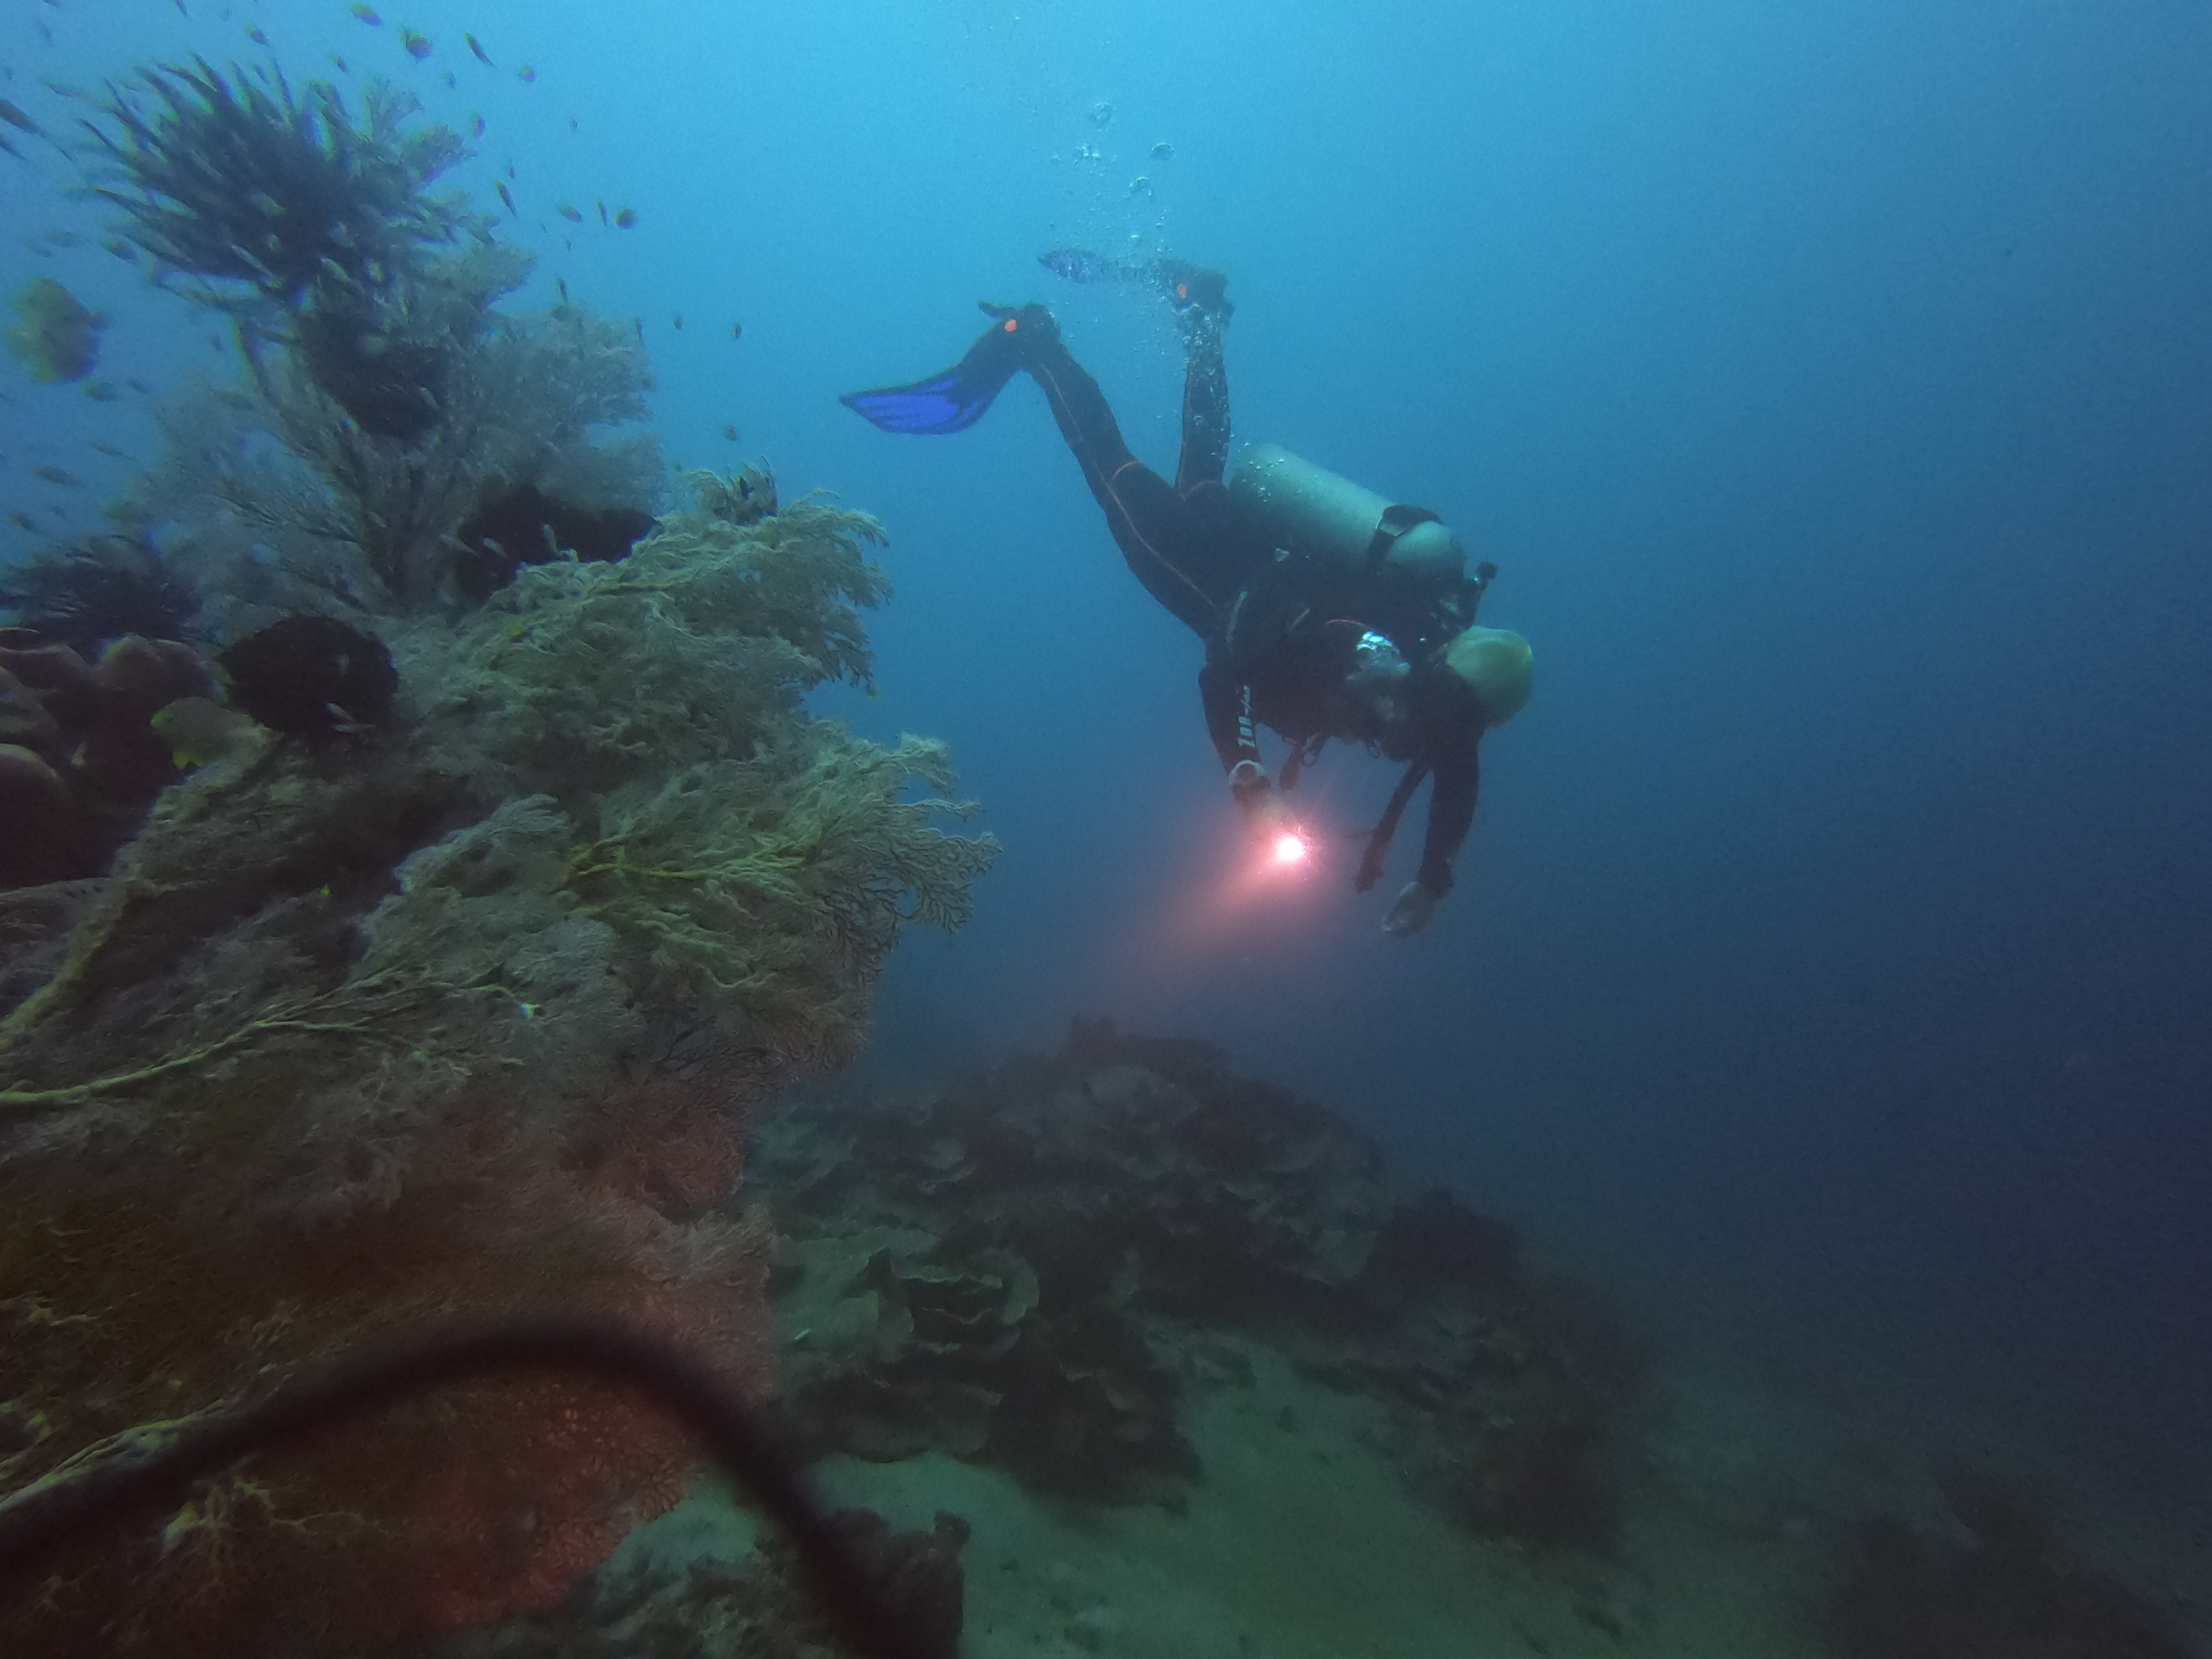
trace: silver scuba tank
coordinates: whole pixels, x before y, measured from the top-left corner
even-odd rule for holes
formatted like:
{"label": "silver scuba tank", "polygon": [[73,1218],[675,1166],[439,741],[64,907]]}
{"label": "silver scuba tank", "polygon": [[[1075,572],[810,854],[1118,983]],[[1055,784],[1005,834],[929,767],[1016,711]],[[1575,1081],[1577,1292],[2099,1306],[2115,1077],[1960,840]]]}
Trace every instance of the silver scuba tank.
{"label": "silver scuba tank", "polygon": [[[1464,575],[1466,550],[1449,529],[1423,510],[1394,504],[1385,498],[1272,444],[1260,444],[1245,453],[1227,484],[1230,491],[1277,545],[1348,569],[1363,569],[1376,555],[1378,533],[1387,538],[1381,562],[1428,581],[1444,582]],[[1401,527],[1407,518],[1419,518],[1410,527]]]}

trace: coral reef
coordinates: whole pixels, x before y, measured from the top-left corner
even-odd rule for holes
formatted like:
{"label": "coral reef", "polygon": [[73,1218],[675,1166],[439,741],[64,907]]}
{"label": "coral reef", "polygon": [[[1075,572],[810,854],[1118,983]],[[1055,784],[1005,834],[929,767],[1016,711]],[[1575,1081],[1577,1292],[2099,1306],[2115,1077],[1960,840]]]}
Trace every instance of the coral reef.
{"label": "coral reef", "polygon": [[2195,1650],[2175,1622],[2116,1579],[2070,1559],[2060,1544],[2055,1520],[2042,1505],[2009,1482],[1984,1469],[1959,1469],[1938,1481],[1962,1537],[1926,1535],[1893,1516],[1863,1521],[1853,1534],[1847,1574],[1827,1607],[1829,1634],[1845,1659],[2190,1659]]}
{"label": "coral reef", "polygon": [[10,303],[19,320],[0,336],[36,380],[47,384],[79,381],[89,374],[97,363],[100,334],[106,324],[104,316],[84,307],[65,287],[51,278],[40,276],[24,285]]}
{"label": "coral reef", "polygon": [[1618,1481],[1639,1372],[1635,1351],[1578,1289],[1526,1270],[1510,1231],[1435,1193],[1405,1205],[1387,1196],[1374,1148],[1325,1111],[1231,1072],[1218,1053],[1195,1042],[1141,1040],[1080,1023],[1059,1055],[1016,1061],[923,1103],[794,1107],[764,1125],[752,1171],[784,1231],[775,1293],[789,1344],[780,1399],[805,1444],[891,1461],[931,1448],[1007,1468],[1035,1489],[1096,1500],[1176,1502],[1200,1468],[1178,1424],[1187,1388],[1236,1382],[1214,1335],[1230,1330],[1273,1344],[1313,1378],[1387,1403],[1407,1479],[1459,1523],[1541,1545],[1607,1548],[1618,1523]]}
{"label": "coral reef", "polygon": [[[805,501],[748,525],[678,514],[621,564],[547,563],[456,624],[429,616],[392,634],[400,684],[389,720],[341,748],[267,744],[207,766],[167,792],[106,881],[34,890],[0,918],[0,1408],[16,1430],[0,1447],[0,1489],[232,1398],[241,1388],[428,1316],[596,1309],[678,1340],[756,1395],[766,1386],[765,1231],[730,1207],[751,1107],[797,1065],[848,1050],[866,1016],[866,988],[905,921],[957,923],[990,846],[944,834],[905,783],[950,787],[934,745],[880,750],[803,712],[807,686],[868,668],[858,608],[882,597],[865,518]],[[450,1628],[549,1607],[636,1521],[680,1496],[689,1460],[679,1433],[622,1389],[539,1380],[466,1389],[246,1466],[198,1492],[160,1532],[82,1551],[35,1596],[0,1613],[0,1646],[61,1656],[161,1642],[172,1651],[360,1650],[385,1634]]]}
{"label": "coral reef", "polygon": [[[750,1560],[731,1565],[702,1559],[678,1567],[645,1556],[623,1571],[602,1571],[558,1613],[443,1642],[417,1659],[622,1659],[639,1654],[683,1656],[684,1659],[823,1659],[844,1652],[787,1547],[772,1537],[757,1546]],[[963,1572],[959,1556],[969,1533],[964,1519],[940,1511],[931,1532],[894,1533],[881,1516],[869,1510],[846,1510],[830,1516],[830,1524],[854,1549],[906,1632],[915,1659],[957,1659],[963,1619]]]}
{"label": "coral reef", "polygon": [[[532,263],[432,184],[460,146],[388,88],[372,88],[357,125],[333,88],[198,64],[146,70],[98,106],[94,182],[168,284],[234,324],[244,374],[164,408],[164,458],[112,514],[159,570],[88,548],[35,566],[7,602],[70,637],[12,637],[0,652],[0,799],[23,888],[0,893],[0,1495],[78,1460],[115,1456],[280,1377],[422,1322],[546,1309],[602,1313],[678,1342],[750,1396],[767,1388],[766,1226],[734,1208],[750,1111],[793,1071],[852,1051],[883,959],[908,921],[957,926],[994,848],[938,827],[962,814],[941,747],[912,738],[885,750],[804,712],[809,688],[870,671],[860,611],[884,596],[872,520],[808,499],[781,508],[764,474],[701,482],[702,507],[661,519],[664,470],[641,421],[651,372],[635,335],[566,303],[534,316],[501,311]],[[30,1593],[0,1598],[0,1650],[63,1658],[129,1652],[349,1654],[556,1605],[634,1523],[682,1495],[690,1455],[678,1428],[623,1388],[536,1377],[463,1387],[239,1464],[162,1519],[74,1549]],[[495,502],[560,501],[538,522],[617,559],[585,563],[563,545],[489,581],[461,527]],[[179,603],[155,574],[195,586],[194,636],[221,644],[235,708],[222,708],[189,647],[104,631],[133,610]],[[200,767],[93,838],[90,788],[136,764],[167,784],[183,753]]]}

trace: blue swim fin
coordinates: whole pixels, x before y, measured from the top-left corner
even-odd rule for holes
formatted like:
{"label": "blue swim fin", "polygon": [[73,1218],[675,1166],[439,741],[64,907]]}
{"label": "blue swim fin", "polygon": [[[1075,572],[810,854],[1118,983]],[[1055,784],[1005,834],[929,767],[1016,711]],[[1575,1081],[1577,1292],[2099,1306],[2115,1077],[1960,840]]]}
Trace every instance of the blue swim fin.
{"label": "blue swim fin", "polygon": [[[999,307],[987,305],[984,308],[999,320],[953,368],[922,382],[843,395],[840,400],[882,430],[904,434],[947,434],[963,430],[981,419],[1008,380],[1024,365],[1039,320],[1049,331],[1050,319],[1042,307]],[[1032,325],[1030,334],[1022,333],[1024,323]]]}

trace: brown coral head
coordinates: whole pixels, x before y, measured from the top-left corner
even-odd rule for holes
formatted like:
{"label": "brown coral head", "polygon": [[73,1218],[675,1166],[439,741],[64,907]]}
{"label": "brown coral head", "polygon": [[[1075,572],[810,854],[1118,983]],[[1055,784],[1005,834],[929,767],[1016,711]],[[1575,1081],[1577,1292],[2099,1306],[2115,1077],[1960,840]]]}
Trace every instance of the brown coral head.
{"label": "brown coral head", "polygon": [[213,689],[212,680],[197,650],[180,641],[129,635],[112,642],[101,655],[95,676],[100,691],[109,697],[149,714],[179,698],[208,695]]}
{"label": "brown coral head", "polygon": [[91,695],[95,688],[94,671],[70,646],[50,641],[29,629],[12,628],[0,630],[0,665],[31,690],[82,696]]}
{"label": "brown coral head", "polygon": [[8,825],[8,833],[0,839],[0,887],[52,879],[68,871],[78,828],[78,813],[75,799],[60,775],[37,752],[14,744],[0,744],[0,819]]}
{"label": "brown coral head", "polygon": [[43,698],[4,667],[0,667],[0,744],[29,749],[56,766],[65,763],[71,744],[57,720],[46,707]]}

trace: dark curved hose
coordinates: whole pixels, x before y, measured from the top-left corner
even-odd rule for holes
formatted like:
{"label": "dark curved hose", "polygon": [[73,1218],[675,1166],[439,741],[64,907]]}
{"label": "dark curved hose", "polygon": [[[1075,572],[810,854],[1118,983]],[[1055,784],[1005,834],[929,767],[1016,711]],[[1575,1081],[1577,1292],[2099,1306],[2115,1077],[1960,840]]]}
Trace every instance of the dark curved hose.
{"label": "dark curved hose", "polygon": [[191,1482],[214,1474],[244,1455],[435,1386],[490,1371],[548,1370],[581,1374],[640,1388],[695,1432],[714,1460],[756,1496],[792,1540],[818,1595],[848,1639],[869,1659],[927,1659],[807,1492],[798,1466],[762,1433],[751,1413],[699,1363],[659,1342],[609,1324],[551,1318],[428,1334],[288,1380],[258,1401],[208,1415],[140,1455],[121,1452],[85,1469],[53,1477],[0,1503],[0,1586],[16,1580],[55,1549],[86,1533],[181,1498]]}

